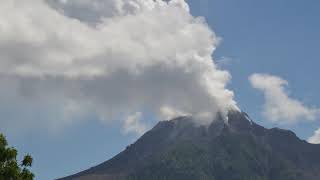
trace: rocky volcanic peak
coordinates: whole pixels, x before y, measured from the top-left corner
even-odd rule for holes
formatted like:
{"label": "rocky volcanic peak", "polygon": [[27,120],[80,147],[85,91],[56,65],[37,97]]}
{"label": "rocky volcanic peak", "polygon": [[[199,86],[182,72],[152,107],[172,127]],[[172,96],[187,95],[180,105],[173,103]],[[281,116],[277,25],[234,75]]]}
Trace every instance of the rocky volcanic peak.
{"label": "rocky volcanic peak", "polygon": [[220,115],[215,119],[210,126],[199,126],[192,117],[181,117],[168,121],[161,121],[152,129],[146,133],[133,144],[129,146],[122,152],[113,158],[97,166],[69,177],[62,179],[91,180],[151,180],[155,179],[160,180],[242,180],[254,179],[255,180],[320,180],[320,149],[319,145],[313,145],[299,139],[293,132],[276,128],[271,129],[267,129],[253,122],[246,113],[237,111],[229,111],[227,123]]}

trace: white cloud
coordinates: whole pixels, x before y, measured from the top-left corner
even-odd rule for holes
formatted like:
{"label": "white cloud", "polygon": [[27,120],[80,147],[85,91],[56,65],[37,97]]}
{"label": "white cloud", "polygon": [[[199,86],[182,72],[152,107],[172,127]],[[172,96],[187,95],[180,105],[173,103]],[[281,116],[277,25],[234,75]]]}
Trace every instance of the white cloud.
{"label": "white cloud", "polygon": [[291,98],[286,91],[285,88],[289,83],[285,80],[279,77],[266,74],[252,74],[249,79],[253,87],[263,92],[265,97],[264,114],[266,118],[267,118],[274,122],[285,123],[292,123],[303,120],[315,120],[319,112],[319,109],[308,107],[298,100]]}
{"label": "white cloud", "polygon": [[308,142],[314,144],[320,144],[320,129],[316,130],[313,136],[308,139]]}
{"label": "white cloud", "polygon": [[46,0],[51,6],[66,15],[70,17],[78,19],[81,21],[86,22],[90,24],[95,24],[109,18],[120,17],[128,15],[134,15],[138,14],[142,11],[149,10],[153,10],[156,8],[165,6],[168,4],[173,7],[174,6],[179,7],[189,12],[189,7],[187,3],[183,0],[172,0],[167,3],[161,0],[155,0],[157,1],[151,0]]}
{"label": "white cloud", "polygon": [[123,127],[124,129],[124,133],[127,134],[131,133],[135,133],[139,135],[142,135],[147,129],[147,128],[145,124],[141,123],[142,114],[141,112],[137,112],[132,115],[130,115],[125,119]]}
{"label": "white cloud", "polygon": [[0,113],[4,118],[0,120],[2,128],[9,129],[42,127],[48,128],[57,127],[72,123],[77,120],[95,116],[104,121],[119,120],[124,123],[128,117],[122,117],[137,112],[146,112],[154,114],[161,119],[163,107],[170,107],[172,112],[182,112],[194,115],[210,114],[208,118],[212,119],[218,110],[225,114],[229,108],[237,108],[233,96],[233,92],[225,88],[231,77],[228,72],[218,69],[211,56],[219,41],[202,18],[195,18],[189,13],[187,3],[182,0],[175,0],[168,3],[161,0],[107,0],[103,1],[95,0],[91,1],[85,0],[35,0],[31,1],[9,0],[1,0],[0,5],[0,95]]}
{"label": "white cloud", "polygon": [[190,116],[190,114],[187,114],[189,113],[179,111],[171,107],[164,106],[163,105],[160,109],[161,118],[164,120],[169,120],[174,118],[178,116]]}

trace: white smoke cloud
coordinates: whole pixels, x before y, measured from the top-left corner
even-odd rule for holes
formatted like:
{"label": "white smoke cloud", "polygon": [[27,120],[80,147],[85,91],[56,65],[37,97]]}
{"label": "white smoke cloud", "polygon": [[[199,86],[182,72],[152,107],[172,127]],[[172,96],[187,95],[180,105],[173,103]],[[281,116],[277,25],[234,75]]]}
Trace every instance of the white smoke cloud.
{"label": "white smoke cloud", "polygon": [[315,131],[313,136],[311,136],[308,140],[309,143],[316,144],[320,144],[320,127],[319,129]]}
{"label": "white smoke cloud", "polygon": [[[229,109],[237,108],[233,96],[233,92],[225,88],[231,77],[228,72],[218,69],[211,56],[219,41],[202,18],[195,18],[190,14],[187,3],[182,0],[173,0],[168,2],[160,0],[92,0],[35,0],[31,1],[9,0],[1,0],[0,5],[0,108],[0,112],[4,118],[0,120],[2,128],[16,129],[19,127],[23,129],[33,128],[35,124],[46,128],[59,127],[77,120],[95,116],[103,121],[122,120],[126,132],[134,132],[141,133],[145,127],[140,120],[131,120],[144,116],[144,113],[152,113],[160,119],[168,116],[168,111],[173,116],[188,114],[207,118],[202,123],[212,119],[218,111],[224,113]],[[137,111],[142,113],[131,118]],[[135,128],[130,128],[132,123]]]}
{"label": "white smoke cloud", "polygon": [[288,93],[285,91],[285,86],[289,85],[287,81],[279,77],[266,74],[252,74],[249,79],[253,87],[263,92],[265,97],[264,114],[266,118],[267,118],[274,122],[285,123],[292,123],[303,120],[315,120],[319,113],[319,109],[308,107],[298,100],[289,97]]}

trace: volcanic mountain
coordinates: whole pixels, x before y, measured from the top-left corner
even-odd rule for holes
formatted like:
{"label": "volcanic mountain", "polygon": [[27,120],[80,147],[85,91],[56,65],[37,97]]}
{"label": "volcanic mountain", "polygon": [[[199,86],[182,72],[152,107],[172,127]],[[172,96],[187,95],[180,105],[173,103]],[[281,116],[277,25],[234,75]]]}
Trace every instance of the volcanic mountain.
{"label": "volcanic mountain", "polygon": [[202,126],[196,125],[191,117],[181,117],[168,121],[159,122],[155,127],[146,133],[132,145],[128,146],[125,150],[106,162],[74,175],[59,180],[320,180],[320,145],[314,145],[298,138],[293,132],[277,128],[267,129],[253,122],[245,112],[231,111],[228,115],[228,123],[219,117],[209,126]]}

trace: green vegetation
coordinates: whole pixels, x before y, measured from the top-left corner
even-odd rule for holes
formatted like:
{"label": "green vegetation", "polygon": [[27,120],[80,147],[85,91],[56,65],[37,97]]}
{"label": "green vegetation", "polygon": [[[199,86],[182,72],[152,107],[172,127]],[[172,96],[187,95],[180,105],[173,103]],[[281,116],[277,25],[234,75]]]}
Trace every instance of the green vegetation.
{"label": "green vegetation", "polygon": [[199,143],[199,142],[186,141],[178,142],[170,147],[168,151],[159,155],[154,159],[151,160],[144,168],[130,176],[128,180],[139,180],[143,179],[154,180],[271,180],[300,180],[299,171],[294,164],[273,153],[270,147],[257,142],[254,138],[245,134],[237,134],[225,133],[210,142]]}
{"label": "green vegetation", "polygon": [[17,160],[17,155],[18,153],[16,149],[11,147],[8,147],[8,144],[6,139],[4,135],[0,134],[0,179],[3,180],[32,180],[34,179],[34,175],[27,167],[31,167],[33,159],[30,155],[26,155],[23,159],[21,163],[19,164]]}

